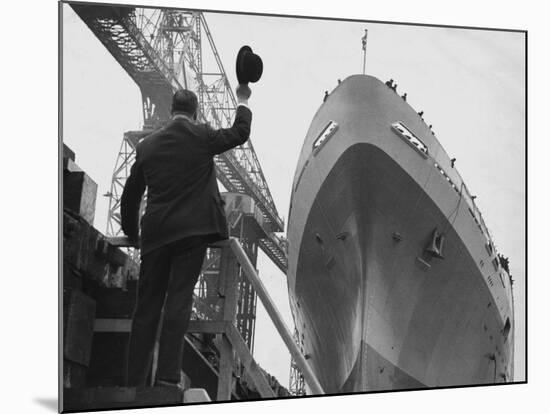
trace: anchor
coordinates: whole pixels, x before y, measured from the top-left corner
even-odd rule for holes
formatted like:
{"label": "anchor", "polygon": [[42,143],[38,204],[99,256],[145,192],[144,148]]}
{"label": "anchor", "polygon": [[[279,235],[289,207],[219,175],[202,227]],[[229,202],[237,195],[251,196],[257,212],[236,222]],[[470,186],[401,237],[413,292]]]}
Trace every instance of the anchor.
{"label": "anchor", "polygon": [[435,228],[432,234],[432,238],[429,246],[424,250],[432,256],[440,259],[444,259],[443,252],[443,247],[445,236],[441,233]]}

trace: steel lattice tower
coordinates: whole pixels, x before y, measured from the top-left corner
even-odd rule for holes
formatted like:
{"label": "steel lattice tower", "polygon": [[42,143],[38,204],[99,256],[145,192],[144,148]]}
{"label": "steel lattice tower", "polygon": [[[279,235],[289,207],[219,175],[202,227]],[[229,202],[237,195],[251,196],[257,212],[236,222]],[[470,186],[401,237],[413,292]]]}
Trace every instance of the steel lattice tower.
{"label": "steel lattice tower", "polygon": [[[306,394],[305,381],[303,376],[298,366],[293,358],[291,360],[290,376],[289,385],[289,391],[291,395],[296,396],[302,396]],[[297,329],[295,327],[294,334],[294,340],[299,346],[301,343]]]}
{"label": "steel lattice tower", "polygon": [[[125,183],[135,158],[135,148],[140,140],[170,120],[170,101],[174,91],[183,88],[195,91],[199,101],[199,121],[209,123],[215,128],[225,128],[231,126],[236,109],[236,100],[228,80],[221,60],[203,14],[197,11],[76,4],[71,4],[73,9],[140,88],[142,98],[143,118],[143,130],[125,132],[113,174],[110,192],[107,231],[108,236],[121,235],[120,200]],[[253,198],[262,213],[263,238],[252,239],[241,233],[241,242],[255,266],[258,247],[285,273],[287,265],[286,240],[274,233],[283,231],[284,224],[278,214],[251,141],[215,157],[217,177],[227,191],[246,194]],[[215,301],[208,286],[219,271],[219,255],[214,251],[209,251],[196,291],[198,300],[194,311],[203,318],[210,319],[215,311]],[[238,328],[249,348],[253,348],[256,296],[248,281],[240,277],[240,295],[237,322]]]}
{"label": "steel lattice tower", "polygon": [[[135,146],[140,138],[169,120],[171,98],[174,91],[180,88],[187,88],[196,91],[200,105],[199,121],[210,123],[215,128],[230,127],[236,108],[236,100],[228,80],[221,60],[203,14],[195,11],[74,4],[70,5],[141,89],[144,124],[144,131],[132,131],[125,134],[127,145],[123,143],[114,171],[111,191],[107,194],[111,197],[108,215],[109,224],[107,231],[108,236],[120,235],[119,202],[124,182],[135,155]],[[249,139],[245,144],[215,157],[218,178],[226,190],[249,195],[253,198],[262,212],[267,236],[259,241],[259,246],[274,263],[285,273],[287,265],[286,240],[274,233],[283,231],[284,224],[277,211],[251,141]]]}

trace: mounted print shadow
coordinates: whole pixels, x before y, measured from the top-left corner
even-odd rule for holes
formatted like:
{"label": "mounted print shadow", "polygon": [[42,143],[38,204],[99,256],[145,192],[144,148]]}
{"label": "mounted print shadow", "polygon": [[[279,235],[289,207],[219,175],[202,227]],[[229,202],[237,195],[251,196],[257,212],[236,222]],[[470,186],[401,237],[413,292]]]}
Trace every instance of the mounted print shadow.
{"label": "mounted print shadow", "polygon": [[520,383],[526,382],[525,295],[526,187],[526,31],[458,27],[71,2],[61,2],[60,6],[60,171],[63,193],[60,293],[60,408],[64,412],[127,408]]}

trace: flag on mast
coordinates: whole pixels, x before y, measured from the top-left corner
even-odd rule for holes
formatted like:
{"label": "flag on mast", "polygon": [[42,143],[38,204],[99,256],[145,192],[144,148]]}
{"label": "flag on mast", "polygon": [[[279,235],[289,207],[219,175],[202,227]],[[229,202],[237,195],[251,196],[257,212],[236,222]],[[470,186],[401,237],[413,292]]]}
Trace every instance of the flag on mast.
{"label": "flag on mast", "polygon": [[365,29],[365,33],[361,40],[362,40],[363,59],[363,74],[365,74],[366,58],[366,53],[367,37],[368,31],[369,30]]}
{"label": "flag on mast", "polygon": [[365,29],[365,33],[361,40],[362,40],[362,50],[365,51],[366,51],[367,37],[368,31],[369,30]]}

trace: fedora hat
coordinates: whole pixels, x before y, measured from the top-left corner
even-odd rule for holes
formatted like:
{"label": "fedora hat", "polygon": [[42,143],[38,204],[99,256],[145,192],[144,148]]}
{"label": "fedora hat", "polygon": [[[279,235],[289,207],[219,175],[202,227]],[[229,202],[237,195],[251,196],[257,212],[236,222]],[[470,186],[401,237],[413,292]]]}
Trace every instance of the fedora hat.
{"label": "fedora hat", "polygon": [[261,77],[263,70],[263,63],[261,57],[255,54],[249,46],[244,46],[238,51],[236,62],[236,72],[239,85],[240,84],[244,84],[257,82]]}

